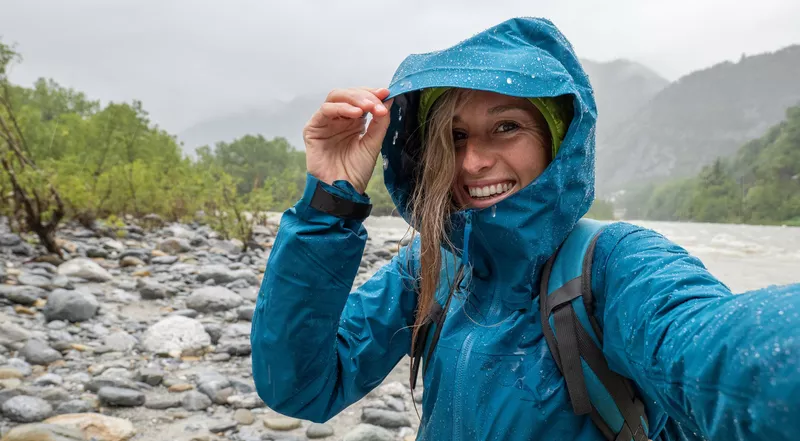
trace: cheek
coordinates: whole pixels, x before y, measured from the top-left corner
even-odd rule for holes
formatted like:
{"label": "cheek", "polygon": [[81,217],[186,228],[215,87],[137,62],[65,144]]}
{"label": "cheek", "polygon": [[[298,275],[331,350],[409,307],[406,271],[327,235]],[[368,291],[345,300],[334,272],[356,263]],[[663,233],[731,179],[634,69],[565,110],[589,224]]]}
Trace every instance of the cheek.
{"label": "cheek", "polygon": [[505,151],[504,158],[506,163],[511,170],[517,177],[519,181],[520,187],[525,187],[540,175],[546,168],[548,161],[547,153],[540,143],[532,144],[527,142],[515,144],[512,148]]}

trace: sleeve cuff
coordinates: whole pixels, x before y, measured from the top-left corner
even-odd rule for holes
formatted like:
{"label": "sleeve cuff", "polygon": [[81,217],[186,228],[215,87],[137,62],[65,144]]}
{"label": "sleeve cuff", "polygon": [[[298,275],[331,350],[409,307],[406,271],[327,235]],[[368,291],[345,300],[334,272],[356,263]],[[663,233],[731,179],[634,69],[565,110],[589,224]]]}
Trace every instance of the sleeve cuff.
{"label": "sleeve cuff", "polygon": [[296,205],[296,208],[299,213],[304,213],[313,208],[311,204],[317,185],[321,185],[325,191],[338,197],[355,202],[363,204],[371,204],[370,199],[368,195],[359,193],[352,184],[345,180],[340,180],[334,181],[333,186],[321,181],[310,173],[306,173],[306,181],[304,190],[301,198]]}

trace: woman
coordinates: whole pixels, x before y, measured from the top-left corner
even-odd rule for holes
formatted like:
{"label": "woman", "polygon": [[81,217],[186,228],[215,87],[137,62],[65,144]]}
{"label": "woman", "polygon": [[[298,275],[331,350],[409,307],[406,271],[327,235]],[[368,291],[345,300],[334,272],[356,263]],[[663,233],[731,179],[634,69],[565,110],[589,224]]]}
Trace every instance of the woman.
{"label": "woman", "polygon": [[[304,129],[309,177],[302,200],[284,214],[260,291],[251,334],[254,378],[260,397],[277,412],[314,421],[326,421],[376,387],[405,355],[423,356],[424,392],[419,440],[601,440],[607,438],[588,415],[574,413],[567,385],[549,349],[540,317],[540,284],[545,266],[590,207],[593,199],[595,103],[590,83],[568,41],[546,19],[509,20],[444,51],[408,57],[399,68],[389,89],[334,90]],[[601,230],[591,256],[592,315],[602,330],[602,354],[613,371],[631,379],[647,413],[621,439],[681,439],[792,439],[800,430],[800,286],[735,295],[683,249],[654,232],[632,225],[616,222]],[[382,152],[386,185],[399,211],[419,232],[419,236],[358,290],[349,293],[368,237],[361,221],[369,214],[369,198],[364,192],[378,155]],[[367,112],[373,119],[363,133]],[[429,333],[431,320],[441,326]]]}

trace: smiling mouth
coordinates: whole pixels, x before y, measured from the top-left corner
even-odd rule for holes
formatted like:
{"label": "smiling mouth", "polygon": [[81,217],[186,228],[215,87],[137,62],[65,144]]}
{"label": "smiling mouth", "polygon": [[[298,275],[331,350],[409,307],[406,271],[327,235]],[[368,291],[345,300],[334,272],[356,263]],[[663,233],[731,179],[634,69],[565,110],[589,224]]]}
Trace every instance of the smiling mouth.
{"label": "smiling mouth", "polygon": [[506,195],[514,188],[515,184],[512,180],[507,182],[485,186],[477,187],[479,186],[464,186],[464,190],[470,197],[472,199],[476,201],[486,201],[501,197]]}

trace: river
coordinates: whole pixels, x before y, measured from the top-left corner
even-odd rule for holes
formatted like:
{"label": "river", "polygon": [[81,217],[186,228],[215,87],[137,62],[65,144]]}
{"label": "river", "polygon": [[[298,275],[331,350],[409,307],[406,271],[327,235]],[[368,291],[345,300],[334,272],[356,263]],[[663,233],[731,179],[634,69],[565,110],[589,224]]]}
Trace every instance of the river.
{"label": "river", "polygon": [[[712,274],[729,286],[731,290],[737,293],[773,285],[780,285],[800,282],[800,228],[793,227],[667,222],[641,221],[626,221],[657,231],[688,250],[692,254],[700,258]],[[400,238],[408,231],[408,225],[399,217],[379,217],[375,216],[369,218],[365,223],[371,238]]]}

